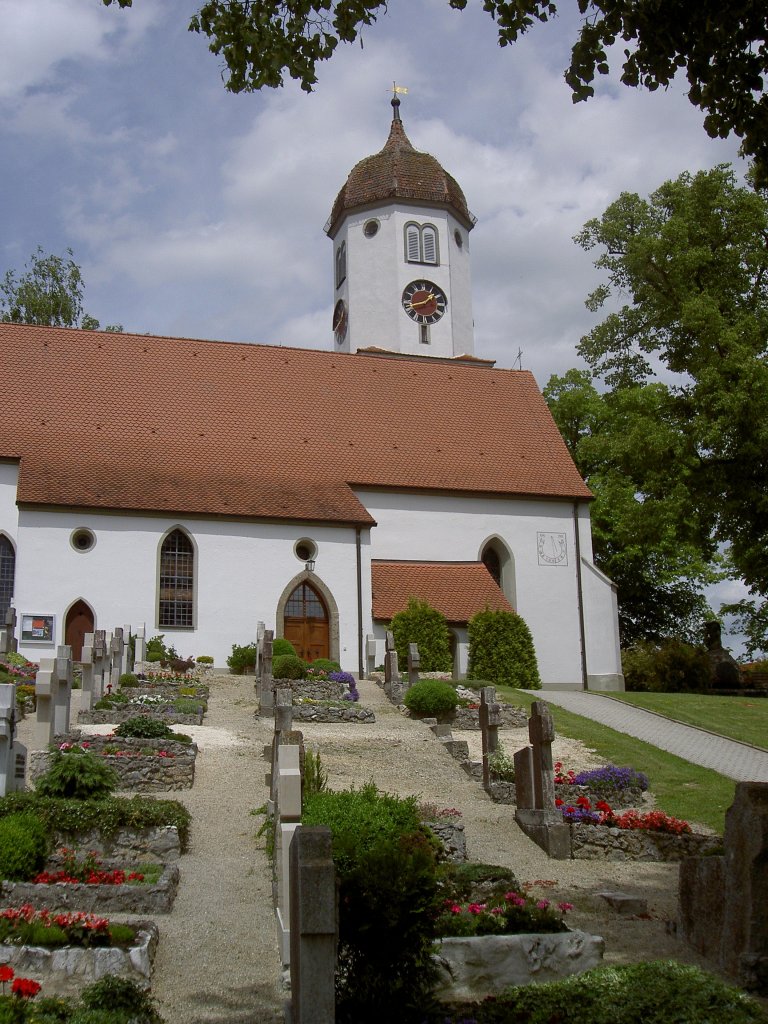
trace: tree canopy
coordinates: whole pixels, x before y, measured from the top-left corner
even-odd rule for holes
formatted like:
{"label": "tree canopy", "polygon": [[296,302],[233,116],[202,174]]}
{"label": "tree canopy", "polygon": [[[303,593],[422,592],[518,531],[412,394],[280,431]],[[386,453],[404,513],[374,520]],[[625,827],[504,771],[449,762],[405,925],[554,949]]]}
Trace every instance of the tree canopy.
{"label": "tree canopy", "polygon": [[[722,166],[665,183],[647,199],[624,193],[599,218],[589,221],[575,240],[587,250],[598,249],[596,264],[608,277],[587,300],[588,307],[599,310],[615,290],[624,303],[580,341],[579,350],[591,370],[551,380],[547,392],[555,416],[578,463],[596,494],[596,558],[621,583],[622,569],[628,569],[636,591],[649,597],[659,586],[684,607],[715,567],[719,551],[724,551],[731,574],[744,579],[756,599],[768,595],[768,193],[737,184],[732,168]],[[757,615],[755,630],[766,617],[759,600],[742,613]],[[599,394],[593,382],[601,382],[605,393]]]}
{"label": "tree canopy", "polygon": [[[575,0],[582,22],[564,75],[576,103],[593,96],[595,74],[609,74],[611,60],[622,60],[622,83],[654,90],[668,86],[680,69],[686,69],[689,101],[705,112],[704,126],[710,136],[725,138],[732,133],[743,139],[743,153],[754,158],[761,178],[768,181],[768,100],[763,93],[763,79],[768,70],[768,36],[764,6],[754,0],[658,0],[652,3],[635,0]],[[331,57],[340,42],[352,43],[387,10],[387,0],[207,0],[191,19],[189,29],[209,37],[209,50],[225,59],[227,89],[237,92],[282,86],[287,76],[297,80],[309,92],[317,81],[317,64]],[[499,45],[514,43],[537,23],[546,23],[557,15],[558,5],[547,0],[483,0],[483,8],[496,22]],[[102,0],[106,6],[132,7],[132,0]],[[451,8],[464,10],[468,0],[447,0]]]}
{"label": "tree canopy", "polygon": [[[63,256],[47,255],[39,245],[20,275],[15,270],[7,270],[0,284],[0,322],[35,324],[64,327],[81,327],[88,330],[99,330],[99,321],[89,314],[84,312],[82,307],[84,284],[80,267],[75,263],[72,250],[68,248]],[[110,332],[122,332],[122,325],[107,325],[104,330]]]}

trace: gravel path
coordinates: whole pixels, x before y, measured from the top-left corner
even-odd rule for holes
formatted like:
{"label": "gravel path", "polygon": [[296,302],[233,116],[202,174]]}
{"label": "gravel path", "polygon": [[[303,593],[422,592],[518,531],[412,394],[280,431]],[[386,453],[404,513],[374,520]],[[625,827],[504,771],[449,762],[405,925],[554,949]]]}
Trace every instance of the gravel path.
{"label": "gravel path", "polygon": [[[266,802],[264,747],[271,738],[273,722],[256,718],[257,701],[252,677],[218,676],[213,679],[205,726],[179,729],[194,735],[200,747],[193,790],[170,794],[191,809],[193,823],[190,850],[181,859],[181,885],[172,913],[156,917],[161,934],[151,989],[168,1024],[251,1024],[281,1021],[285,996],[279,985],[280,969],[271,899],[270,869],[257,832],[264,817],[253,812]],[[470,859],[510,866],[521,882],[538,882],[537,893],[576,904],[568,923],[606,937],[606,962],[620,962],[671,957],[707,966],[672,936],[666,924],[676,917],[677,865],[549,860],[514,824],[514,808],[493,803],[478,784],[470,780],[424,724],[405,718],[385,697],[375,682],[360,682],[361,703],[374,709],[378,720],[373,725],[349,726],[302,723],[306,746],[319,751],[332,788],[343,789],[373,779],[379,789],[462,810]],[[646,921],[617,918],[594,893],[615,889],[647,898],[650,914]],[[578,769],[597,762],[576,740],[557,740],[554,755]],[[527,741],[526,730],[504,731],[500,735],[509,753]],[[478,733],[454,733],[478,750]]]}

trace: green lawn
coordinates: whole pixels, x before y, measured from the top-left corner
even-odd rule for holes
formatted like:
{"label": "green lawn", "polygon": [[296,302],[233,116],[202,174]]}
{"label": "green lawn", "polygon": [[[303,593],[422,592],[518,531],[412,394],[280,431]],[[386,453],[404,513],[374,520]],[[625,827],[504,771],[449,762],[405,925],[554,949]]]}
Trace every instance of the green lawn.
{"label": "green lawn", "polygon": [[768,698],[753,698],[711,696],[699,694],[612,692],[607,696],[615,697],[644,709],[650,710],[687,724],[706,729],[717,734],[768,749]]}
{"label": "green lawn", "polygon": [[[620,766],[630,766],[647,774],[658,806],[670,815],[690,821],[702,823],[722,834],[725,812],[733,800],[735,782],[713,771],[690,763],[644,742],[625,735],[589,719],[571,713],[554,705],[550,705],[557,731],[568,737],[579,739],[606,761]],[[505,686],[497,686],[498,699],[529,709],[532,701],[539,698]]]}

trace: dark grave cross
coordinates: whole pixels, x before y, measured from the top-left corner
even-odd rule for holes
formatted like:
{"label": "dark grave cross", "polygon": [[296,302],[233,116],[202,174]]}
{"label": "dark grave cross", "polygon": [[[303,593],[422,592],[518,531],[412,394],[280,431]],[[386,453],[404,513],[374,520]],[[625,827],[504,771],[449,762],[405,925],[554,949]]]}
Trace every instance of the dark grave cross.
{"label": "dark grave cross", "polygon": [[399,674],[397,652],[395,648],[394,636],[392,631],[387,631],[385,643],[385,685],[388,686],[394,683],[399,683]]}
{"label": "dark grave cross", "polygon": [[555,809],[554,776],[551,745],[555,737],[554,723],[548,705],[542,701],[533,701],[531,708],[531,713],[528,724],[530,742],[532,747],[534,807],[538,809],[551,810]]}
{"label": "dark grave cross", "polygon": [[261,665],[261,672],[259,692],[260,702],[260,709],[262,713],[271,711],[274,706],[274,698],[272,670],[274,630],[265,629],[263,639]]}
{"label": "dark grave cross", "polygon": [[408,648],[408,683],[409,687],[414,685],[419,682],[420,655],[417,643],[409,643]]}
{"label": "dark grave cross", "polygon": [[480,694],[479,721],[481,732],[483,785],[487,790],[490,786],[490,776],[489,755],[493,754],[498,748],[498,730],[501,723],[501,707],[496,701],[496,695],[495,686],[481,687]]}

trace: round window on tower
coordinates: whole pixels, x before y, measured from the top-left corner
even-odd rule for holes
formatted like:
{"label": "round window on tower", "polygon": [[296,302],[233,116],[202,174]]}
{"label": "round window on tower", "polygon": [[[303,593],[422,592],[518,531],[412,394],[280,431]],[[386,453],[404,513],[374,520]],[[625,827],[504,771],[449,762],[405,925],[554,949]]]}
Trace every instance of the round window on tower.
{"label": "round window on tower", "polygon": [[454,237],[456,244],[459,249],[462,249],[464,244],[463,239],[461,232],[457,229],[454,233]]}
{"label": "round window on tower", "polygon": [[307,562],[315,559],[317,554],[317,545],[310,539],[306,538],[302,538],[294,545],[294,552],[297,558],[302,562]]}
{"label": "round window on tower", "polygon": [[363,227],[363,232],[366,238],[373,238],[378,233],[380,226],[380,222],[376,219],[371,219],[366,222]]}
{"label": "round window on tower", "polygon": [[92,549],[95,544],[96,539],[94,533],[90,530],[86,528],[80,528],[71,533],[70,542],[73,548],[79,552],[86,552]]}

